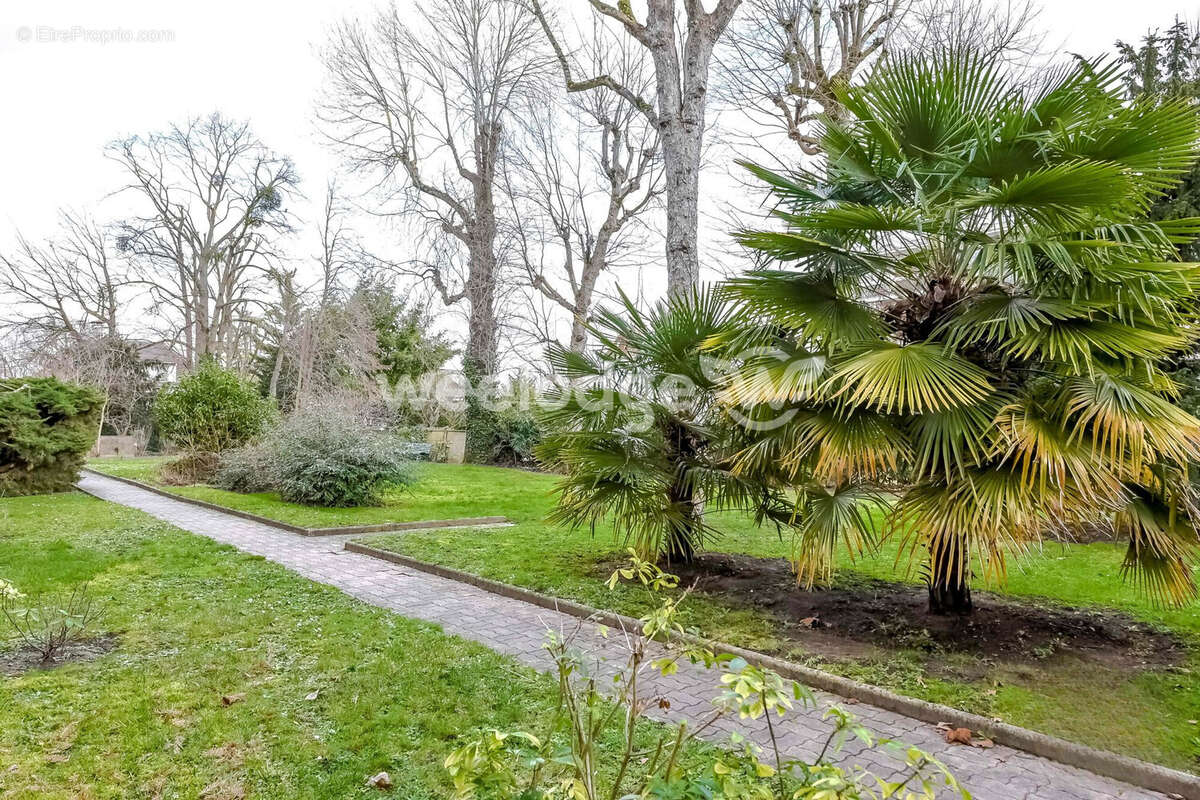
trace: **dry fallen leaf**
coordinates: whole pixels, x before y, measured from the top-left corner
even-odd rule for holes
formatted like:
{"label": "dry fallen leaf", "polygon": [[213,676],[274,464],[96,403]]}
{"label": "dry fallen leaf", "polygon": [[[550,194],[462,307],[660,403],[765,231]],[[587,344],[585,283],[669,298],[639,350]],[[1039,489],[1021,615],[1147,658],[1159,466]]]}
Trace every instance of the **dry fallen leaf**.
{"label": "dry fallen leaf", "polygon": [[211,758],[214,758],[226,763],[240,766],[244,760],[242,755],[240,746],[234,742],[227,742],[219,746],[211,748],[205,751],[205,755]]}
{"label": "dry fallen leaf", "polygon": [[393,785],[389,775],[386,771],[381,771],[367,779],[367,785],[378,789],[390,789]]}
{"label": "dry fallen leaf", "polygon": [[305,701],[313,701],[317,699],[319,695],[319,690],[314,690],[305,696]]}
{"label": "dry fallen leaf", "polygon": [[201,791],[200,797],[206,800],[244,800],[246,793],[245,789],[239,782],[223,779],[210,784]]}
{"label": "dry fallen leaf", "polygon": [[245,693],[237,693],[235,694],[223,695],[221,698],[221,702],[223,706],[230,706],[234,704],[245,700]]}
{"label": "dry fallen leaf", "polygon": [[69,756],[67,753],[57,752],[46,754],[44,761],[47,763],[64,763],[69,760]]}
{"label": "dry fallen leaf", "polygon": [[994,742],[989,738],[982,736],[975,738],[973,733],[969,728],[961,727],[956,727],[946,722],[941,722],[936,725],[936,729],[944,733],[945,740],[952,744],[962,744],[985,749],[995,747]]}
{"label": "dry fallen leaf", "polygon": [[176,727],[182,728],[187,727],[189,723],[183,711],[175,709],[161,709],[154,712],[158,715],[165,721]]}
{"label": "dry fallen leaf", "polygon": [[971,745],[972,735],[971,729],[960,727],[958,728],[952,728],[946,731],[945,738],[947,742],[952,744],[957,743],[967,745]]}

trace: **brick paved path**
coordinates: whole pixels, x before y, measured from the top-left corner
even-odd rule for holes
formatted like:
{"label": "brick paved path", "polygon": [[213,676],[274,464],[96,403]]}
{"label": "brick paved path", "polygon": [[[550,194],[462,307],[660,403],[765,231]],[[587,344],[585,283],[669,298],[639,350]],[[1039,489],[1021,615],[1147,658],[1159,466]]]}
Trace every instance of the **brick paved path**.
{"label": "brick paved path", "polygon": [[[439,624],[445,631],[480,643],[543,671],[552,665],[542,647],[547,626],[571,631],[579,620],[468,585],[342,550],[346,537],[301,537],[271,527],[166,498],[123,483],[86,473],[78,485],[93,495],[143,511],[186,530],[270,559],[312,580],[331,585],[360,600],[411,617]],[[938,732],[926,723],[865,704],[847,706],[869,729],[922,748],[940,757],[978,800],[1098,800],[1111,798],[1163,800],[1165,796],[1001,746],[986,750],[947,745]],[[703,719],[717,688],[715,673],[685,665],[671,678],[656,677],[652,690],[670,700],[670,709],[662,715],[668,720]],[[822,709],[789,712],[779,726],[786,755],[813,758],[828,734],[829,724],[820,719],[825,706],[837,699],[821,694]],[[849,745],[840,756],[850,765],[857,764],[889,778],[898,767],[885,752]],[[728,742],[728,734],[735,730],[759,742],[766,743],[764,723],[723,719],[713,734],[718,742]],[[601,658],[607,653],[615,663],[623,658],[616,643],[588,632],[581,637],[580,643]]]}

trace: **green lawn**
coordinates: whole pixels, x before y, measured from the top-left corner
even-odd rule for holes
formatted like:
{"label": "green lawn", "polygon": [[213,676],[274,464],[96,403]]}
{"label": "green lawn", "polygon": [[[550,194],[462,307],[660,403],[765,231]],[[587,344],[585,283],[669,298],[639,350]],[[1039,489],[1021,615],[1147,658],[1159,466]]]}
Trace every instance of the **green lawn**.
{"label": "green lawn", "polygon": [[[143,514],[78,494],[0,499],[0,575],[29,593],[57,590],[85,580],[107,611],[101,627],[118,638],[115,650],[95,659],[0,678],[0,797],[7,798],[322,798],[379,797],[364,780],[381,769],[390,772],[398,798],[445,798],[451,791],[440,764],[461,733],[492,727],[541,729],[535,718],[553,711],[555,690],[551,680],[485,648],[441,633],[437,627],[395,616],[297,576],[282,567],[179,530]],[[14,644],[0,633],[0,656],[11,654]],[[221,696],[244,695],[244,699],[226,707]]]}
{"label": "green lawn", "polygon": [[180,495],[210,502],[299,526],[314,528],[502,515],[515,519],[528,517],[530,509],[544,509],[549,501],[550,483],[527,480],[533,474],[466,465],[420,464],[418,482],[415,486],[386,493],[384,505],[352,508],[323,508],[282,501],[276,493],[241,494],[204,486],[166,486],[160,481],[159,468],[165,459],[158,457],[128,459],[105,458],[91,460],[87,466],[97,471],[150,483]]}
{"label": "green lawn", "polygon": [[[1047,544],[1042,552],[1012,566],[1004,593],[1033,603],[1117,609],[1175,633],[1190,646],[1181,668],[1132,672],[1058,654],[1026,663],[969,663],[974,679],[951,678],[931,664],[941,657],[960,666],[971,657],[960,654],[939,655],[899,645],[848,658],[822,657],[780,637],[780,632],[797,622],[768,610],[714,595],[698,594],[684,612],[685,621],[710,637],[785,656],[921,698],[952,705],[1103,748],[1193,771],[1200,762],[1200,669],[1200,608],[1164,609],[1153,606],[1120,581],[1121,547],[1104,544]],[[365,538],[371,545],[590,604],[636,615],[647,607],[642,594],[627,590],[609,591],[602,585],[603,565],[622,558],[623,548],[608,529],[569,531],[543,522],[553,503],[554,476],[487,467],[428,465],[421,483],[381,507],[327,512],[286,505],[270,495],[242,496],[196,486],[177,491],[306,525],[502,514],[518,523],[506,528],[413,531]],[[786,557],[791,543],[737,515],[725,514],[718,519],[723,536],[713,549],[766,557]],[[842,570],[839,581],[850,586],[868,579],[911,580],[893,545]],[[155,462],[104,462],[102,468],[144,478],[151,476]],[[1121,708],[1120,725],[1113,725],[1112,709]]]}

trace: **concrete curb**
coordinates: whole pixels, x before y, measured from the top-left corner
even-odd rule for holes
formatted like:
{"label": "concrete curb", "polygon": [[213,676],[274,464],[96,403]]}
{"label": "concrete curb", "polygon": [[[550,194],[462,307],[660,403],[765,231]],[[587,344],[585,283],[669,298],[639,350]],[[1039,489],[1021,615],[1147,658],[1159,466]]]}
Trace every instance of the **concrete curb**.
{"label": "concrete curb", "polygon": [[354,535],[384,532],[505,524],[510,522],[506,517],[500,516],[387,523],[368,525],[321,528],[307,528],[173,493],[143,482],[132,479],[83,468],[82,472],[124,483],[164,497],[280,529],[293,534],[312,537],[342,535]]}
{"label": "concrete curb", "polygon": [[[809,667],[725,643],[685,634],[681,637],[684,641],[705,646],[719,654],[725,653],[737,656],[816,689],[878,707],[932,724],[943,722],[982,733],[1005,746],[1147,789],[1194,800],[1200,800],[1200,776],[1195,775],[1079,744],[949,707],[912,698]],[[422,561],[355,542],[346,542],[344,550],[368,556],[471,585],[490,592],[583,619],[593,620],[611,627],[638,630],[642,624],[633,618],[547,595],[459,570]]]}

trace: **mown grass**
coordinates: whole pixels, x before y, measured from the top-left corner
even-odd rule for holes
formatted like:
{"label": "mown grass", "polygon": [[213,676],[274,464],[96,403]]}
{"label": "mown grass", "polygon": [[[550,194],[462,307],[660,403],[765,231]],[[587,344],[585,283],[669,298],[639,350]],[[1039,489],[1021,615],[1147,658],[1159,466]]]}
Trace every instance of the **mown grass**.
{"label": "mown grass", "polygon": [[[1195,605],[1177,609],[1157,607],[1121,581],[1119,571],[1124,549],[1114,544],[1051,544],[1011,565],[1003,594],[1033,603],[1114,609],[1169,630],[1191,646],[1183,668],[1126,673],[1059,654],[1025,664],[970,664],[982,677],[969,681],[947,678],[944,670],[931,669],[930,653],[898,645],[870,656],[838,660],[823,658],[784,639],[780,632],[794,621],[714,595],[697,594],[682,613],[685,622],[711,637],[768,652],[774,652],[913,696],[958,707],[1081,742],[1183,769],[1196,770],[1200,760],[1200,609]],[[516,522],[513,527],[418,531],[370,536],[369,544],[573,600],[636,615],[647,609],[644,595],[629,590],[608,591],[603,584],[603,565],[623,558],[623,547],[608,528],[570,531],[544,521],[553,504],[555,476],[487,467],[427,465],[421,483],[378,508],[338,510],[335,525],[371,521],[503,514]],[[787,557],[791,542],[739,515],[723,514],[716,519],[722,535],[711,549],[767,557]],[[849,585],[872,579],[916,581],[896,543],[884,543],[879,552],[844,565],[838,581]],[[312,520],[300,512],[324,513],[284,504],[270,495],[241,496],[200,486],[174,490],[287,521]],[[111,461],[101,467],[151,477],[156,462]],[[934,655],[952,661],[970,658],[960,654]]]}
{"label": "mown grass", "polygon": [[205,486],[170,486],[163,484],[158,470],[165,460],[159,456],[128,459],[103,458],[90,460],[88,467],[97,471],[153,484],[179,495],[207,501],[299,526],[315,528],[485,516],[527,517],[532,509],[544,509],[550,501],[550,485],[524,478],[532,474],[467,465],[423,464],[418,467],[418,481],[414,486],[385,492],[382,505],[348,508],[325,508],[286,502],[275,493],[240,494]]}
{"label": "mown grass", "polygon": [[[297,576],[282,567],[179,530],[136,511],[77,494],[0,499],[0,574],[28,593],[57,591],[84,581],[106,610],[101,627],[118,638],[116,649],[98,658],[0,678],[0,798],[17,798],[341,798],[381,796],[364,781],[379,770],[389,771],[399,798],[446,798],[452,791],[440,764],[461,736],[485,728],[540,730],[555,704],[553,681],[485,648],[441,633],[435,626],[399,617]],[[0,656],[16,647],[0,628]],[[245,696],[226,706],[221,696]]]}

